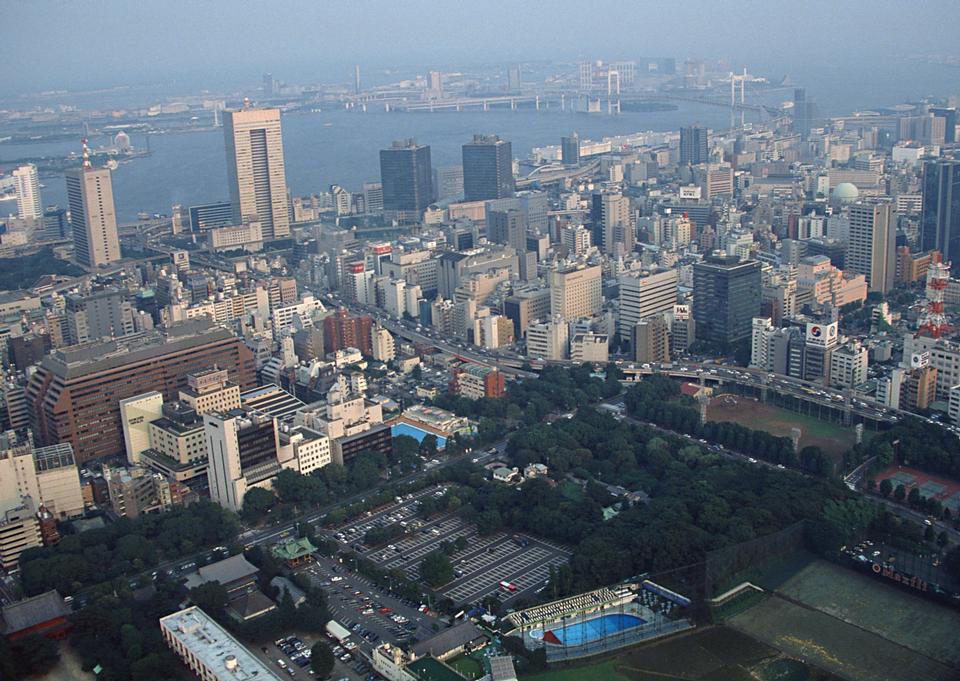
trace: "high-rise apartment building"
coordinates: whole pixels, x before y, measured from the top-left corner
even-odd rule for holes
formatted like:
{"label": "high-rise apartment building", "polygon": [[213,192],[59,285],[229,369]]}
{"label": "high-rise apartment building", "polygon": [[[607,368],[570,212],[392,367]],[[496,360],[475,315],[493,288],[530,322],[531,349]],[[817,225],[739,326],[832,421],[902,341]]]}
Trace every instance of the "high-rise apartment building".
{"label": "high-rise apartment building", "polygon": [[245,108],[240,110],[225,111],[223,121],[227,162],[227,175],[234,223],[238,225],[251,222],[259,222],[265,240],[289,237],[289,213],[279,110],[272,108]]}
{"label": "high-rise apartment building", "polygon": [[413,138],[394,142],[391,147],[380,151],[380,165],[384,212],[402,222],[416,222],[420,220],[423,212],[433,201],[433,194],[431,154],[429,145],[418,145]]}
{"label": "high-rise apartment building", "polygon": [[26,164],[15,169],[12,174],[17,199],[18,217],[22,219],[28,219],[39,220],[43,218],[43,210],[37,166],[30,164]]}
{"label": "high-rise apartment building", "polygon": [[85,144],[83,163],[80,168],[69,170],[65,173],[66,186],[75,258],[78,263],[93,268],[107,265],[121,258],[110,169],[103,168],[94,169],[90,163],[87,149]]}
{"label": "high-rise apartment building", "polygon": [[960,260],[960,160],[946,159],[924,162],[923,176],[922,213],[920,231],[920,251],[940,250],[944,261]]}
{"label": "high-rise apartment building", "polygon": [[668,362],[670,358],[669,326],[663,314],[659,314],[642,319],[633,326],[630,336],[634,361],[643,363]]}
{"label": "high-rise apartment building", "polygon": [[227,371],[231,381],[243,388],[252,387],[255,381],[254,359],[250,350],[232,333],[205,320],[194,320],[151,331],[131,345],[120,340],[56,350],[43,359],[29,381],[26,391],[30,417],[30,425],[39,444],[46,445],[67,442],[73,446],[79,464],[91,459],[118,455],[125,451],[119,401],[151,391],[159,391],[167,401],[177,399],[179,389],[187,387],[187,375],[215,365]]}
{"label": "high-rise apartment building", "polygon": [[634,250],[635,238],[630,212],[630,202],[629,198],[619,193],[611,192],[601,192],[593,196],[595,206],[594,215],[599,218],[599,224],[595,229],[595,233],[599,238],[599,243],[604,253],[612,255],[617,252],[617,244],[624,253]]}
{"label": "high-rise apartment building", "polygon": [[682,127],[680,131],[679,161],[680,165],[695,165],[708,162],[708,133],[706,129],[698,126],[693,126],[689,127]]}
{"label": "high-rise apartment building", "polygon": [[554,317],[558,316],[565,321],[571,321],[595,315],[601,311],[603,302],[601,280],[602,273],[599,265],[583,267],[576,267],[551,271],[548,276],[551,300],[551,313]]}
{"label": "high-rise apartment building", "polygon": [[893,287],[896,267],[896,254],[895,250],[896,228],[891,202],[860,202],[849,205],[850,232],[845,267],[847,271],[864,275],[870,291],[886,293]]}
{"label": "high-rise apartment building", "polygon": [[510,142],[501,139],[497,136],[475,135],[472,141],[462,146],[463,173],[465,202],[498,199],[513,196],[515,185],[512,169],[512,147]]}
{"label": "high-rise apartment building", "polygon": [[761,263],[757,261],[742,261],[736,256],[711,256],[694,265],[693,276],[694,287],[693,312],[697,339],[725,346],[751,337],[752,318],[759,316],[762,297]]}

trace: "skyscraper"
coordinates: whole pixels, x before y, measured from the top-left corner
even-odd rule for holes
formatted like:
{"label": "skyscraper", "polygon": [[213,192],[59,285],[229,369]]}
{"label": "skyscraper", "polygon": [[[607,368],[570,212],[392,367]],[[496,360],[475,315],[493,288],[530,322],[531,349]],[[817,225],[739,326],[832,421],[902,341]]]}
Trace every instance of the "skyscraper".
{"label": "skyscraper", "polygon": [[708,134],[706,129],[696,126],[682,127],[680,131],[680,165],[696,165],[708,162]]}
{"label": "skyscraper", "polygon": [[289,237],[289,218],[287,192],[279,110],[274,108],[259,109],[245,108],[240,110],[224,111],[224,127],[228,181],[234,221],[237,225],[259,221],[265,240]]}
{"label": "skyscraper", "polygon": [[511,246],[516,250],[518,254],[523,253],[527,250],[527,224],[524,214],[515,208],[502,211],[496,210],[488,210],[486,216],[488,240],[494,242]]}
{"label": "skyscraper", "polygon": [[501,139],[497,136],[475,135],[471,142],[463,145],[462,150],[465,200],[469,202],[504,198],[513,196],[515,188],[512,166],[512,147],[510,142]]}
{"label": "skyscraper", "polygon": [[568,136],[561,138],[561,159],[563,164],[569,166],[574,166],[580,164],[580,140],[578,134],[575,132]]}
{"label": "skyscraper", "polygon": [[896,231],[891,202],[859,202],[849,206],[850,233],[845,263],[847,271],[864,275],[870,291],[886,293],[893,287],[895,273],[895,247]]}
{"label": "skyscraper", "polygon": [[14,170],[12,174],[14,181],[17,199],[18,217],[22,219],[29,219],[40,220],[43,216],[43,212],[38,175],[36,165],[28,164]]}
{"label": "skyscraper", "polygon": [[711,256],[694,265],[694,289],[693,312],[697,339],[723,346],[751,337],[753,317],[759,316],[761,307],[761,263],[757,261],[740,262],[737,256]]}
{"label": "skyscraper", "polygon": [[79,168],[65,172],[67,195],[71,217],[70,221],[76,261],[93,268],[109,264],[121,258],[119,244],[110,170],[105,168],[93,169],[89,159],[89,152],[84,141],[83,165]]}
{"label": "skyscraper", "polygon": [[413,138],[394,142],[391,147],[380,151],[380,164],[384,211],[401,222],[415,222],[420,220],[423,212],[433,201],[431,152],[429,145],[418,145]]}
{"label": "skyscraper", "polygon": [[924,162],[922,208],[920,236],[920,246],[923,251],[935,249],[941,251],[944,261],[960,261],[960,161],[947,159]]}

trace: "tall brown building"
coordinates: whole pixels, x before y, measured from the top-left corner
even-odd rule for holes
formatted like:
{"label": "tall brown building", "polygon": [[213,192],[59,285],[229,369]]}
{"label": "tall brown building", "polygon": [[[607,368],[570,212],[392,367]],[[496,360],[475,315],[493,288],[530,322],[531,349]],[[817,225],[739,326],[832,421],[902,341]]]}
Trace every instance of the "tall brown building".
{"label": "tall brown building", "polygon": [[372,317],[366,316],[350,317],[346,308],[339,308],[335,314],[323,319],[323,336],[326,353],[330,353],[344,348],[351,347],[359,349],[364,355],[372,356]]}
{"label": "tall brown building", "polygon": [[187,374],[201,371],[215,365],[228,372],[229,380],[244,389],[255,386],[254,358],[250,350],[228,330],[204,320],[194,320],[154,331],[148,336],[129,343],[115,340],[60,349],[46,356],[30,379],[26,391],[31,428],[40,446],[68,442],[72,444],[78,464],[97,458],[124,454],[124,448],[119,401],[149,391],[160,391],[166,400],[175,400],[180,389],[187,387]]}

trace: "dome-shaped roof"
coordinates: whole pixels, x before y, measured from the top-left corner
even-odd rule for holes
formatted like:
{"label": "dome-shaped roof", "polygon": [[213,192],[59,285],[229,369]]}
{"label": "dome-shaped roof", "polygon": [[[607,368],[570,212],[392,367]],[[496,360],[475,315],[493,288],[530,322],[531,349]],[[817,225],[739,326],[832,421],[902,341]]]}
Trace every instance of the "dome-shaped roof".
{"label": "dome-shaped roof", "polygon": [[859,198],[859,191],[854,184],[848,182],[844,182],[837,185],[832,191],[831,198],[835,203],[849,203],[855,201]]}
{"label": "dome-shaped roof", "polygon": [[131,147],[131,142],[128,134],[121,130],[114,138],[114,146],[123,151],[128,151]]}

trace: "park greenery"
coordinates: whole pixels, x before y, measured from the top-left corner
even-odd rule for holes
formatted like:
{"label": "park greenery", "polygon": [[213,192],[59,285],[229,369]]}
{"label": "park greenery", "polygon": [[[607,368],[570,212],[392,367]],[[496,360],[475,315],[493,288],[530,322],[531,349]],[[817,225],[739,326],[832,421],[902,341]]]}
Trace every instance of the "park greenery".
{"label": "park greenery", "polygon": [[955,434],[940,426],[914,417],[906,416],[891,428],[875,436],[868,445],[858,445],[851,449],[844,464],[850,468],[855,467],[872,456],[878,455],[879,448],[883,447],[882,454],[878,458],[875,468],[880,469],[885,468],[894,462],[955,479],[960,479],[960,441]]}
{"label": "park greenery", "polygon": [[328,678],[332,672],[335,664],[335,658],[333,652],[324,640],[319,640],[311,647],[311,659],[310,657],[311,668],[317,678],[322,679]]}
{"label": "park greenery", "polygon": [[147,514],[134,519],[122,518],[102,528],[64,536],[57,545],[26,550],[21,556],[20,563],[22,584],[26,595],[35,595],[55,588],[64,596],[73,594],[85,587],[111,581],[121,582],[126,577],[157,566],[160,562],[192,554],[206,547],[233,542],[238,534],[239,524],[234,514],[209,501],[203,501],[184,507],[179,507],[162,514]]}
{"label": "park greenery", "polygon": [[59,654],[56,642],[38,634],[31,634],[12,641],[0,637],[0,678],[4,681],[17,681],[31,677],[41,676],[49,672],[59,659]]}
{"label": "park greenery", "polygon": [[443,585],[453,580],[454,576],[454,569],[449,557],[442,549],[436,549],[425,555],[421,562],[419,570],[420,578],[428,585],[435,588]]}

